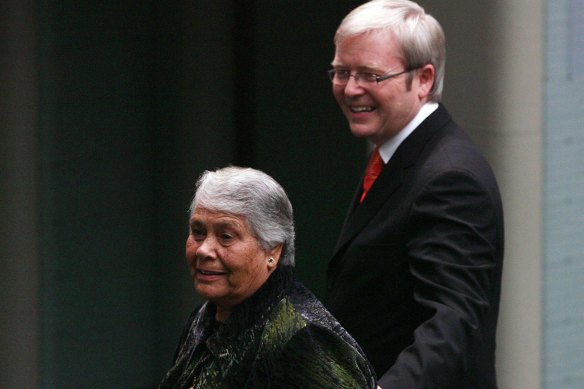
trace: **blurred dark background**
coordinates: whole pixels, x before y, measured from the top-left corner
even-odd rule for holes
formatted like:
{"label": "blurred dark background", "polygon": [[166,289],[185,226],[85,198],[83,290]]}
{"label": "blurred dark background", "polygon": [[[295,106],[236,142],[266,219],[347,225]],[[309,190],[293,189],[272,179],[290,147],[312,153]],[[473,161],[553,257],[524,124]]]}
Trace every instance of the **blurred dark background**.
{"label": "blurred dark background", "polygon": [[[326,73],[334,53],[333,34],[343,16],[363,1],[333,0],[172,0],[168,1],[106,0],[0,0],[0,287],[0,388],[39,389],[90,388],[154,389],[169,366],[185,319],[198,302],[184,260],[188,207],[200,172],[232,164],[250,166],[266,171],[284,186],[296,210],[298,275],[318,296],[322,296],[325,270],[349,202],[365,163],[367,145],[353,137],[333,98]],[[506,210],[506,263],[499,329],[498,368],[501,388],[538,389],[543,373],[542,282],[543,158],[544,83],[563,73],[552,67],[551,78],[544,71],[544,25],[565,26],[561,19],[545,19],[544,1],[536,1],[527,8],[519,2],[471,2],[464,0],[419,0],[440,21],[446,33],[448,54],[444,101],[451,113],[486,153],[500,182]],[[548,99],[568,117],[563,99]],[[570,177],[567,172],[582,164],[569,162],[559,176]],[[556,320],[563,323],[578,310],[570,309]],[[564,40],[560,39],[549,50],[563,50]],[[571,348],[561,344],[562,355],[569,355]],[[550,154],[571,155],[559,149]],[[562,129],[554,123],[549,133]],[[548,363],[558,363],[559,352]]]}
{"label": "blurred dark background", "polygon": [[184,320],[197,302],[183,261],[187,226],[187,211],[197,176],[204,170],[232,164],[250,166],[266,171],[284,186],[295,208],[297,231],[297,267],[300,278],[319,296],[322,291],[325,269],[362,165],[354,162],[365,158],[365,144],[353,138],[333,98],[326,72],[333,54],[332,36],[342,17],[360,1],[220,1],[40,0],[31,4],[33,27],[32,50],[35,63],[31,74],[35,76],[37,182],[39,229],[40,347],[41,383],[42,388],[152,388],[158,383],[171,361]]}

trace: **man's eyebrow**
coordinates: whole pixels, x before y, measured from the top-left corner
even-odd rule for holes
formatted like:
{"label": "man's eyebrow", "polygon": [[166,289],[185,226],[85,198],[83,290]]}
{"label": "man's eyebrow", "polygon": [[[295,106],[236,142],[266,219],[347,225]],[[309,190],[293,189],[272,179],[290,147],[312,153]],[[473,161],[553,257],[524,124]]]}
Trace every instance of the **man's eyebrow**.
{"label": "man's eyebrow", "polygon": [[[361,65],[356,67],[355,70],[358,72],[378,73],[383,73],[383,72],[380,67],[373,64],[364,64],[366,65]],[[349,68],[350,67],[343,64],[333,62],[331,65],[333,68],[344,69],[348,70]]]}

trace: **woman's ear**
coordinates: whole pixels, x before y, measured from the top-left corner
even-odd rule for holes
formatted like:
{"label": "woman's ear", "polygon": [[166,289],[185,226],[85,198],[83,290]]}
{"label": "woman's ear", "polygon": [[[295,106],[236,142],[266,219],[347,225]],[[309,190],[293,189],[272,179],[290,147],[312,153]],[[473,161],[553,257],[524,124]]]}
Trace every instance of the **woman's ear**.
{"label": "woman's ear", "polygon": [[283,247],[282,243],[271,250],[268,254],[269,254],[268,265],[269,268],[276,268],[279,262],[281,255]]}

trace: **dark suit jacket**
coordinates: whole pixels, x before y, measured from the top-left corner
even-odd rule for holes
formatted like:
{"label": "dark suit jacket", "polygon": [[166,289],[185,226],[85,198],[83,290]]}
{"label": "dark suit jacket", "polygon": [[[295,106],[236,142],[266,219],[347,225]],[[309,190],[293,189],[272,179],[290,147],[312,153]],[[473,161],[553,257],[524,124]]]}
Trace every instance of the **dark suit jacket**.
{"label": "dark suit jacket", "polygon": [[362,204],[357,203],[362,189],[356,192],[327,272],[326,306],[362,347],[375,368],[380,384],[384,389],[473,388],[496,388],[495,365],[495,335],[499,305],[504,237],[502,206],[496,181],[489,165],[467,136],[453,121],[441,104],[398,148],[368,193]]}

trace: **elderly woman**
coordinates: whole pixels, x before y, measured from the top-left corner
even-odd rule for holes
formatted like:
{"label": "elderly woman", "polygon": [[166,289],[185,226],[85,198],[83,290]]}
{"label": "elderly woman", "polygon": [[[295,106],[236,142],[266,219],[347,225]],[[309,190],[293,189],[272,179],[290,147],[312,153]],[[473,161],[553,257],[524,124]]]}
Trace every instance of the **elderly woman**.
{"label": "elderly woman", "polygon": [[198,180],[196,193],[190,209],[190,231],[186,244],[186,257],[196,292],[207,301],[189,318],[179,345],[174,363],[158,388],[375,388],[374,373],[360,348],[308,289],[294,278],[294,227],[292,207],[282,187],[265,173],[249,168],[228,167],[214,172],[207,171]]}

